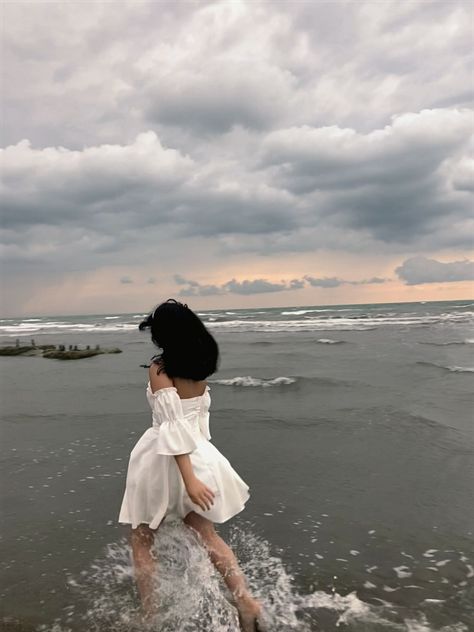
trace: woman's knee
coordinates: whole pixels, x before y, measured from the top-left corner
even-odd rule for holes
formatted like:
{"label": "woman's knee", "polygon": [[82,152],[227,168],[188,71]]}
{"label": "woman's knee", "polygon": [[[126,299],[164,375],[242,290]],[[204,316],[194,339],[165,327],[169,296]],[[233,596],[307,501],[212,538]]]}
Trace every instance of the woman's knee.
{"label": "woman's knee", "polygon": [[153,544],[154,540],[154,535],[156,530],[151,529],[147,524],[140,524],[139,526],[131,530],[130,537],[132,545],[145,546],[149,547]]}
{"label": "woman's knee", "polygon": [[216,534],[214,523],[193,511],[185,515],[184,521],[187,525],[191,527],[199,533],[204,540],[207,540],[215,536]]}

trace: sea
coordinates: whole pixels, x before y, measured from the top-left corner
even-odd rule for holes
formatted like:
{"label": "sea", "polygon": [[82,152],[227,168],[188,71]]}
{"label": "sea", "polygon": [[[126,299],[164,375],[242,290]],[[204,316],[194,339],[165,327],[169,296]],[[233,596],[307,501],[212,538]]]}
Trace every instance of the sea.
{"label": "sea", "polygon": [[[270,632],[469,632],[474,630],[474,463],[473,400],[474,370],[474,300],[432,302],[195,310],[220,346],[220,369],[209,378],[212,440],[250,487],[251,496],[243,512],[215,528],[233,548],[255,596],[263,602]],[[158,618],[150,624],[142,623],[131,563],[128,527],[117,522],[130,450],[152,421],[146,397],[147,363],[158,350],[138,325],[145,313],[133,313],[0,319],[0,344],[42,344],[119,347],[123,353],[70,361],[31,357],[0,357],[1,411],[0,485],[1,493],[1,631],[20,632],[238,632],[238,623],[225,586],[199,541],[181,521],[161,527],[156,538]]]}

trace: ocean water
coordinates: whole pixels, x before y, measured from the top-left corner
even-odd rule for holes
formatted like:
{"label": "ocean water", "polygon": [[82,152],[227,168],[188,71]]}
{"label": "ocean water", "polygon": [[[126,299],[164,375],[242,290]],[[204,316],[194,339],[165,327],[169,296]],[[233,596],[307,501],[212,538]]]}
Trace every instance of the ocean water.
{"label": "ocean water", "polygon": [[[473,301],[218,310],[197,312],[220,344],[221,366],[210,379],[212,439],[250,487],[251,497],[243,513],[216,529],[234,548],[253,590],[266,606],[272,632],[309,631],[392,632],[468,632],[474,629],[474,562]],[[118,346],[124,353],[66,362],[35,357],[0,358],[2,395],[0,469],[2,506],[0,547],[2,630],[47,632],[124,631],[236,632],[238,623],[224,586],[198,540],[181,522],[162,527],[157,538],[159,621],[147,627],[141,624],[128,547],[128,527],[117,524],[129,452],[151,420],[145,396],[146,369],[140,367],[157,351],[137,326],[144,314],[38,317],[0,320],[0,343],[12,344],[17,337],[22,343]]]}

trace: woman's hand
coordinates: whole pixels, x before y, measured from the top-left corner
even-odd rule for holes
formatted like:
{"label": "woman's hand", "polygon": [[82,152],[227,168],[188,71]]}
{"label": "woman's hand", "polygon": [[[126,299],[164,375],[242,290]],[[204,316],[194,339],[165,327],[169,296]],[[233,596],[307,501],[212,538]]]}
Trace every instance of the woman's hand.
{"label": "woman's hand", "polygon": [[198,504],[204,511],[209,510],[214,503],[214,492],[195,476],[186,486],[188,494],[193,503]]}

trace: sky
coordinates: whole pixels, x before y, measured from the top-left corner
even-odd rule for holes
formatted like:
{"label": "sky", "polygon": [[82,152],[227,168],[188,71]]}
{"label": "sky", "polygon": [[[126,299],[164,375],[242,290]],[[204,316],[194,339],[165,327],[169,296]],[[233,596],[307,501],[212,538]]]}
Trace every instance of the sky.
{"label": "sky", "polygon": [[340,1],[320,2],[252,1],[29,2],[4,0],[1,167],[2,226],[1,231],[1,316],[145,312],[168,298],[177,298],[195,309],[233,308],[464,299],[474,297],[473,143],[474,139],[472,38],[474,5],[466,1]]}

